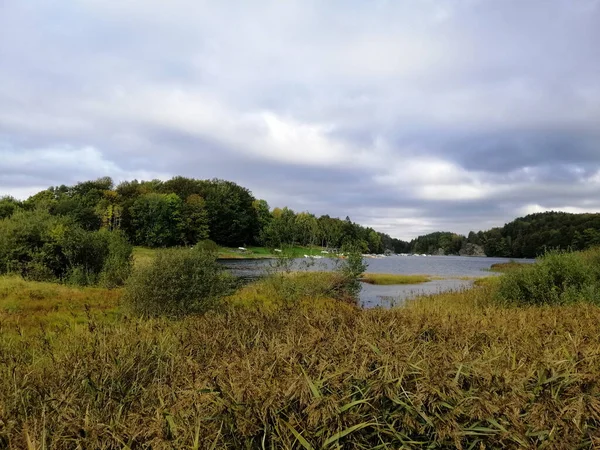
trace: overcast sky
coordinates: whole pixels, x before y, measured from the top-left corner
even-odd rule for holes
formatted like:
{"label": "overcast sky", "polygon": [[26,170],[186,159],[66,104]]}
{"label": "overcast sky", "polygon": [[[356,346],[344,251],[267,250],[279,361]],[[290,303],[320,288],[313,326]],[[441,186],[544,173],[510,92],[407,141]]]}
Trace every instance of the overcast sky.
{"label": "overcast sky", "polygon": [[117,0],[0,0],[0,194],[23,198],[48,187],[111,175],[114,180],[168,178],[174,175],[234,180],[274,206],[344,217],[403,239],[438,230],[465,232],[499,226],[522,214],[552,209],[575,212],[600,211],[600,1],[596,0],[297,0],[249,1]]}

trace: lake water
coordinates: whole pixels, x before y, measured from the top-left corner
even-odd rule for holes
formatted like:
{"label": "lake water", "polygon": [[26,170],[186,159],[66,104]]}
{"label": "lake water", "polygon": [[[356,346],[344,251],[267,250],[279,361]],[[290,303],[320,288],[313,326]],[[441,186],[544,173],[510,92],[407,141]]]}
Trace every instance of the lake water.
{"label": "lake water", "polygon": [[[407,299],[422,295],[465,289],[472,285],[472,280],[460,279],[466,277],[473,278],[497,275],[488,271],[492,264],[511,261],[506,258],[471,257],[449,256],[390,256],[379,258],[366,258],[365,261],[368,265],[366,273],[414,274],[421,274],[444,278],[443,279],[415,285],[373,285],[362,283],[362,289],[360,295],[360,302],[363,307],[388,307],[400,304]],[[235,275],[247,278],[254,278],[264,275],[268,269],[278,264],[276,260],[244,260],[225,260],[221,262]],[[323,271],[333,271],[342,261],[337,259],[316,259],[304,258],[291,261],[293,270]],[[534,260],[517,260],[521,262],[534,262]]]}

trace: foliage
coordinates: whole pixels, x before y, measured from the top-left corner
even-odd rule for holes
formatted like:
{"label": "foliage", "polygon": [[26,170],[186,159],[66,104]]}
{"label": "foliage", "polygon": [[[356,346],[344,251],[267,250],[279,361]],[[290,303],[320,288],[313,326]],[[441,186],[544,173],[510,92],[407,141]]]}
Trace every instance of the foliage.
{"label": "foliage", "polygon": [[412,253],[421,254],[431,254],[458,255],[465,239],[464,237],[455,233],[445,232],[435,232],[427,235],[421,236],[411,241],[411,248]]}
{"label": "foliage", "polygon": [[169,180],[125,181],[115,187],[111,179],[106,177],[97,180],[80,182],[73,186],[51,187],[34,195],[15,207],[11,199],[0,200],[0,215],[12,214],[15,208],[21,206],[29,210],[40,208],[49,211],[52,215],[67,217],[86,230],[122,230],[133,244],[156,248],[186,245],[190,246],[201,240],[208,238],[223,246],[234,247],[260,244],[272,248],[319,245],[331,249],[339,249],[346,243],[358,243],[363,252],[380,253],[387,251],[406,252],[408,243],[352,222],[348,217],[344,220],[327,216],[317,217],[309,212],[295,212],[288,208],[275,208],[271,211],[266,201],[255,199],[249,190],[230,181],[216,179],[203,180],[177,176]]}
{"label": "foliage", "polygon": [[350,297],[354,298],[357,303],[361,288],[360,279],[367,268],[367,264],[365,263],[360,250],[355,246],[345,247],[346,260],[344,259],[338,269],[339,274],[343,277],[346,291],[347,291]]}
{"label": "foliage", "polygon": [[206,201],[206,207],[209,212],[208,217],[210,231],[209,235],[210,239],[222,245],[232,246],[249,244],[258,233],[258,220],[253,203],[255,199],[249,190],[230,181],[216,179],[203,182],[203,195]]}
{"label": "foliage", "polygon": [[25,278],[43,281],[62,281],[80,285],[95,284],[102,280],[106,285],[111,287],[120,285],[128,274],[131,261],[131,248],[122,234],[105,231],[86,231],[68,217],[53,216],[47,211],[38,209],[31,211],[18,211],[9,218],[0,221],[0,273],[17,273]]}
{"label": "foliage", "polygon": [[12,197],[8,196],[3,196],[5,197],[0,197],[0,220],[9,217],[20,207],[21,203],[17,200]]}
{"label": "foliage", "polygon": [[158,251],[153,260],[144,265],[137,267],[127,281],[126,286],[124,300],[131,310],[142,316],[160,316],[179,317],[187,314],[204,313],[218,307],[223,296],[227,295],[232,285],[232,280],[217,261],[214,253],[196,249],[170,249]]}
{"label": "foliage", "polygon": [[520,269],[510,271],[502,277],[498,294],[501,301],[521,305],[561,304],[582,301],[600,303],[600,280],[598,267],[589,263],[593,255],[598,256],[600,250],[595,250],[586,255],[574,252],[564,252],[552,251],[539,258],[536,264],[524,266]]}
{"label": "foliage", "polygon": [[208,216],[204,199],[197,194],[192,194],[187,197],[185,202],[182,206],[182,222],[181,226],[182,230],[182,240],[185,245],[191,245],[208,238],[209,234]]}
{"label": "foliage", "polygon": [[132,219],[132,223],[135,229],[135,244],[153,248],[160,247],[175,246],[180,240],[182,200],[175,194],[164,194],[150,193],[138,197],[130,209]]}
{"label": "foliage", "polygon": [[551,211],[553,212],[537,213],[518,218],[502,227],[479,233],[479,238],[485,246],[487,256],[503,256],[532,258],[543,254],[548,250],[552,249],[569,250],[583,250],[600,244],[600,214],[574,214]]}

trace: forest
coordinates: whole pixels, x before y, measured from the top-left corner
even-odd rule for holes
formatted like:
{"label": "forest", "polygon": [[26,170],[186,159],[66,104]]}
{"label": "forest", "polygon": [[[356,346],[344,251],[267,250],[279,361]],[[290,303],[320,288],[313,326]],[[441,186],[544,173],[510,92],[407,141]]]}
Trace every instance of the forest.
{"label": "forest", "polygon": [[328,248],[341,248],[352,243],[366,253],[382,253],[387,249],[399,252],[407,249],[407,243],[353,222],[347,216],[344,220],[324,215],[318,217],[308,212],[296,212],[287,207],[271,209],[266,200],[256,199],[249,190],[233,182],[219,179],[201,180],[177,176],[167,181],[125,181],[115,186],[112,179],[108,177],[78,183],[73,186],[50,187],[21,202],[8,196],[0,198],[0,219],[11,217],[17,211],[45,210],[52,216],[68,218],[70,222],[88,231],[107,230],[121,230],[132,244],[154,248],[193,245],[207,238],[222,246],[231,247],[258,245],[274,248],[297,245],[303,246],[316,245]]}
{"label": "forest", "polygon": [[229,247],[256,245],[273,249],[288,246],[316,246],[339,249],[353,245],[364,253],[381,253],[385,252],[451,255],[472,255],[521,258],[533,258],[553,249],[583,250],[600,244],[600,214],[573,214],[562,212],[548,212],[528,215],[487,231],[471,231],[467,236],[450,232],[436,232],[421,236],[407,242],[353,222],[349,217],[342,219],[323,215],[319,216],[307,211],[296,212],[286,206],[272,208],[265,200],[255,198],[249,190],[231,181],[216,179],[204,180],[176,176],[169,180],[125,181],[116,185],[110,177],[77,183],[73,186],[50,187],[22,201],[7,196],[0,198],[0,219],[8,218],[19,212],[45,211],[49,215],[85,231],[120,231],[132,245],[156,248],[179,246],[194,246],[197,242],[209,239],[222,246]]}
{"label": "forest", "polygon": [[437,232],[422,236],[410,242],[411,253],[419,253],[462,254],[464,249],[470,244],[480,247],[486,255],[491,257],[534,258],[543,254],[550,250],[583,250],[600,245],[600,214],[577,214],[552,211],[528,215],[514,220],[501,227],[496,227],[486,231],[472,232],[465,236],[449,232]]}

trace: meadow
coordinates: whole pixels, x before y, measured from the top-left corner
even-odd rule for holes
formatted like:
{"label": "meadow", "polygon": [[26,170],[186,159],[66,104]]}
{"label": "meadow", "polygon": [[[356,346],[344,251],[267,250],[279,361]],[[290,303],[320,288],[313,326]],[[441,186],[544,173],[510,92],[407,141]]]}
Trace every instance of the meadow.
{"label": "meadow", "polygon": [[240,289],[224,299],[219,309],[180,318],[140,318],[129,311],[123,301],[124,289],[81,288],[22,280],[11,276],[0,278],[0,448],[195,448],[301,448],[305,449],[332,448],[592,448],[600,446],[600,308],[593,303],[576,301],[520,306],[497,301],[504,276],[479,281],[474,289],[415,299],[401,308],[361,310],[343,295],[337,274],[278,274]]}

